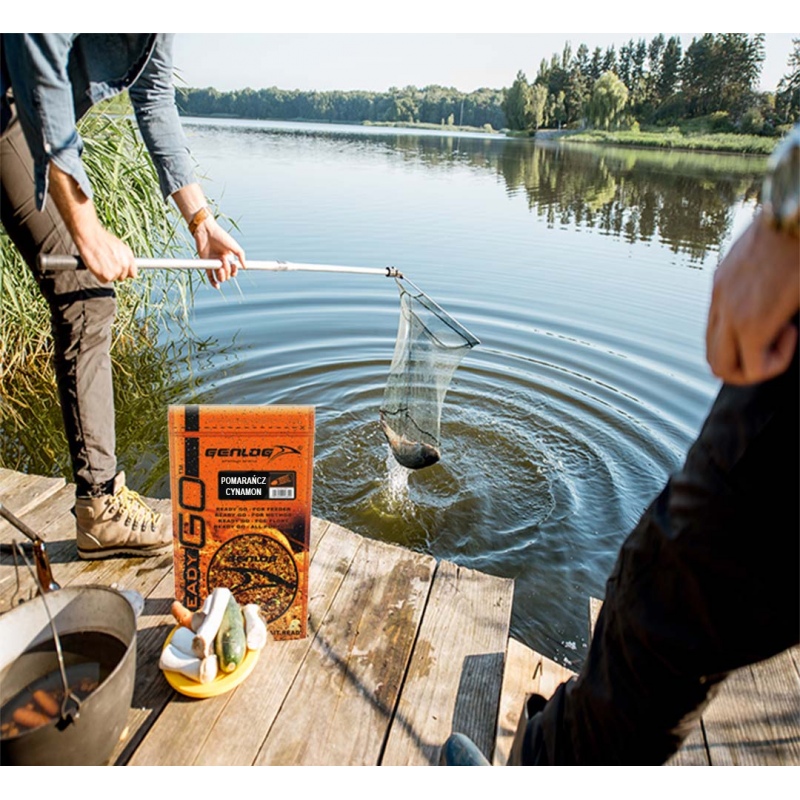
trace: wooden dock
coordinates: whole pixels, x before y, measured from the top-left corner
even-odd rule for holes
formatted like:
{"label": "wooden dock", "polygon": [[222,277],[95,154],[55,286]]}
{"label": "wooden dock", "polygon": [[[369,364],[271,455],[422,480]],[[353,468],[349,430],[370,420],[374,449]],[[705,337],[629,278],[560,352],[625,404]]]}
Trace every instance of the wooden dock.
{"label": "wooden dock", "polygon": [[[272,644],[262,653],[254,672],[228,695],[196,701],[175,693],[157,668],[160,650],[173,622],[169,612],[174,593],[171,557],[80,562],[75,547],[72,486],[60,480],[0,469],[0,501],[44,538],[56,581],[63,585],[99,584],[136,589],[145,597],[145,608],[138,622],[136,683],[126,730],[111,759],[118,765],[430,765],[438,763],[442,743],[454,729],[467,734],[499,765],[505,764],[524,697],[533,690],[547,696],[572,673],[509,637],[513,582],[360,536],[333,523],[314,518],[312,528],[308,638]],[[697,729],[671,763],[678,765],[761,764],[800,764],[800,653],[797,649],[733,675],[710,706]],[[12,558],[4,553],[0,559],[0,614],[20,597]],[[22,538],[11,526],[0,520],[0,543]],[[32,580],[21,575],[22,595],[32,591]],[[168,500],[155,500],[152,505],[169,514]]]}

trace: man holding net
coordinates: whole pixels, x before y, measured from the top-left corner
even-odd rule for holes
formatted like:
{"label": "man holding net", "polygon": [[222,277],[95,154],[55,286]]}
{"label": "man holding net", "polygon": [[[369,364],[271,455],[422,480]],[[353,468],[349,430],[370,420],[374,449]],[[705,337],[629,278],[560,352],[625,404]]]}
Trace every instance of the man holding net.
{"label": "man holding net", "polygon": [[[137,276],[131,248],[100,225],[92,200],[92,189],[81,159],[82,143],[75,124],[93,104],[127,89],[142,136],[155,164],[164,198],[171,196],[191,229],[199,257],[221,259],[223,266],[208,273],[214,287],[236,273],[237,261],[244,265],[244,250],[214,221],[197,180],[174,100],[172,54],[173,34],[2,34],[0,53],[0,210],[4,227],[26,261],[50,307],[58,387],[76,487],[77,544],[80,558],[92,559],[118,555],[150,556],[168,552],[173,542],[167,519],[151,510],[137,494],[126,487],[124,473],[117,471],[110,346],[115,307],[113,282]],[[79,255],[88,269],[47,274],[38,268],[38,255],[51,253]]]}

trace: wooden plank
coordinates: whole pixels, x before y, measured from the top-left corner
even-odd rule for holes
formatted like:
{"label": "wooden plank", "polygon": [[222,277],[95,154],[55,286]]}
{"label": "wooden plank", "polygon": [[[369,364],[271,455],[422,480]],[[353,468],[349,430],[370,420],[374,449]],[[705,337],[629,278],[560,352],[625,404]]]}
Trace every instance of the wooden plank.
{"label": "wooden plank", "polygon": [[[47,542],[46,550],[51,566],[54,580],[61,585],[66,585],[80,574],[88,562],[78,561],[75,539],[75,520],[71,513],[63,512],[39,533]],[[16,595],[16,572],[12,558],[4,555],[0,561],[0,613],[9,609],[12,603],[19,599]],[[36,591],[35,583],[23,567],[19,572],[21,597],[26,598]]]}
{"label": "wooden plank", "polygon": [[17,476],[20,474],[18,471],[3,467],[0,467],[0,496],[6,492],[5,487],[17,480]]}
{"label": "wooden plank", "polygon": [[800,680],[797,675],[793,653],[787,652],[767,661],[738,670],[731,674],[722,685],[703,716],[712,765],[779,765],[800,763],[800,751],[798,747],[798,731],[800,727]]}
{"label": "wooden plank", "polygon": [[400,700],[391,728],[382,761],[383,765],[425,765],[438,763],[441,747],[452,731],[461,732],[472,738],[485,754],[493,752],[513,594],[513,581],[490,576],[440,561]]}
{"label": "wooden plank", "polygon": [[593,636],[599,614],[602,607],[602,601],[591,596],[589,603],[589,627],[590,631],[589,635],[590,641]]}
{"label": "wooden plank", "polygon": [[158,666],[161,649],[174,620],[169,611],[174,595],[174,583],[171,570],[165,570],[156,586],[146,593],[144,611],[137,621],[137,652],[135,685],[126,727],[112,755],[111,764],[126,764],[130,755],[146,735],[168,702],[175,697],[175,693],[163,676]]}
{"label": "wooden plank", "polygon": [[800,652],[800,646],[769,659],[750,666],[764,707],[764,712],[770,728],[772,740],[776,748],[779,763],[785,765],[800,765],[800,683],[800,677],[797,672],[795,658]]}
{"label": "wooden plank", "polygon": [[[66,481],[62,478],[52,478],[21,473],[16,473],[6,484],[0,487],[0,501],[5,507],[29,526],[33,527],[27,516],[35,508],[61,489],[66,486]],[[0,520],[0,536],[7,531],[17,531],[6,520]]]}
{"label": "wooden plank", "polygon": [[705,737],[705,731],[701,720],[697,720],[694,724],[689,734],[682,744],[678,752],[665,762],[665,766],[710,766],[710,761],[708,749]]}
{"label": "wooden plank", "polygon": [[494,765],[504,767],[507,763],[524,704],[529,695],[538,694],[549,699],[560,684],[575,676],[574,672],[541,655],[515,639],[509,638],[498,719],[494,756],[492,760]]}
{"label": "wooden plank", "polygon": [[[84,561],[78,558],[75,540],[75,520],[70,512],[61,515],[43,529],[42,536],[47,540],[47,551],[55,581],[62,586],[81,584],[98,585],[118,584],[122,588],[134,588],[139,589],[154,586],[172,565],[172,556],[168,555],[157,558],[111,558],[103,560]],[[0,612],[7,610],[15,599],[16,579],[12,558],[5,556],[0,561]],[[35,585],[26,570],[20,570],[23,597],[34,591]],[[151,500],[152,507],[168,513],[169,500]]]}
{"label": "wooden plank", "polygon": [[[56,519],[64,514],[69,513],[74,505],[74,486],[65,484],[54,492],[45,497],[33,507],[22,513],[18,513],[13,504],[9,503],[7,507],[13,513],[25,524],[47,542],[46,530]],[[27,541],[26,537],[13,526],[4,520],[0,520],[0,542],[9,543],[15,540],[20,541]]]}
{"label": "wooden plank", "polygon": [[273,764],[377,765],[399,692],[435,569],[434,558],[363,538],[333,603],[317,629],[310,650],[255,762],[260,765]]}

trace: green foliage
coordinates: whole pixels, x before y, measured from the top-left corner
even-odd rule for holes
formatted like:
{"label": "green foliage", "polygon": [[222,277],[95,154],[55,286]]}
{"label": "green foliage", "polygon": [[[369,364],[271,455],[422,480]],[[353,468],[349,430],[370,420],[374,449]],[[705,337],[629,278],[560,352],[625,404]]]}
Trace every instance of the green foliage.
{"label": "green foliage", "polygon": [[520,69],[514,82],[505,94],[502,105],[507,127],[516,131],[526,131],[533,130],[532,107],[532,90],[524,73]]}
{"label": "green foliage", "polygon": [[752,39],[746,34],[727,33],[723,34],[706,34],[699,39],[694,39],[687,49],[680,71],[682,90],[686,96],[689,110],[694,115],[701,115],[720,110],[741,114],[750,102],[761,71],[764,55],[764,34],[757,34]]}
{"label": "green foliage", "polygon": [[548,94],[546,87],[537,84],[531,87],[530,106],[530,127],[534,131],[538,130],[544,124]]}
{"label": "green foliage", "polygon": [[614,72],[607,71],[595,82],[590,102],[586,111],[587,119],[595,126],[607,130],[617,123],[627,103],[629,94],[628,89],[622,81]]}
{"label": "green foliage", "polygon": [[246,119],[275,119],[349,123],[404,122],[439,126],[452,115],[458,126],[482,128],[487,123],[497,130],[504,126],[503,90],[482,88],[469,93],[460,92],[454,88],[432,85],[422,88],[407,86],[403,88],[391,87],[387,92],[349,91],[320,92],[282,89],[275,87],[257,90],[249,89],[221,92],[213,88],[178,88],[176,95],[180,113],[193,116],[228,116]]}
{"label": "green foliage", "polygon": [[[629,39],[617,49],[613,44],[604,51],[597,47],[590,57],[588,47],[581,42],[574,56],[571,43],[566,41],[563,51],[541,60],[534,86],[546,87],[547,95],[541,127],[578,129],[585,123],[603,127],[631,127],[636,122],[642,125],[681,123],[692,118],[708,119],[713,114],[720,114],[706,130],[721,132],[745,132],[775,137],[784,125],[800,118],[800,39],[794,40],[795,50],[789,60],[791,72],[782,79],[774,95],[755,91],[764,57],[764,34],[708,34],[694,39],[684,55],[679,36],[655,35],[650,41]],[[622,92],[616,88],[611,91],[604,73],[614,73],[628,92],[623,108],[617,108]],[[537,129],[528,115],[526,130]]]}
{"label": "green foliage", "polygon": [[777,88],[775,100],[777,118],[781,124],[800,119],[800,38],[792,39],[793,50],[788,59],[787,64],[790,68],[789,72],[783,76]]}

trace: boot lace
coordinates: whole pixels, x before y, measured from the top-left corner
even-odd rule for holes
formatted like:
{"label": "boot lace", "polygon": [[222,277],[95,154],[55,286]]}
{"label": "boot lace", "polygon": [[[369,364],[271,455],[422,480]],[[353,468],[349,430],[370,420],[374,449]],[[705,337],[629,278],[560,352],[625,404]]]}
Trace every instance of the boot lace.
{"label": "boot lace", "polygon": [[118,517],[125,516],[124,524],[135,530],[137,526],[144,531],[149,523],[151,530],[155,530],[162,515],[152,510],[138,493],[123,485],[113,497],[113,501],[115,505],[115,512]]}

